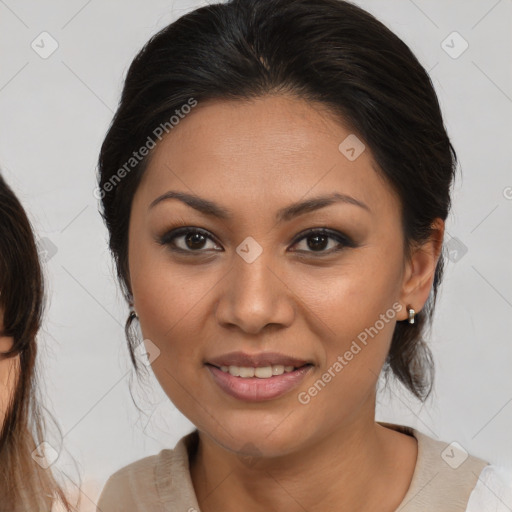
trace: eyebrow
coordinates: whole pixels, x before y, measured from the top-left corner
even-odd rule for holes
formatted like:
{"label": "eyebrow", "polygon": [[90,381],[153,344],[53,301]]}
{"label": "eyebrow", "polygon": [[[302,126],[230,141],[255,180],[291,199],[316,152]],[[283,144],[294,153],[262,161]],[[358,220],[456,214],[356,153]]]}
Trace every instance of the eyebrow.
{"label": "eyebrow", "polygon": [[[371,213],[370,208],[364,203],[348,195],[335,192],[334,194],[315,197],[301,202],[297,202],[279,210],[276,214],[276,222],[286,222],[297,216],[323,208],[336,203],[342,203],[356,206],[366,210]],[[233,217],[233,213],[229,210],[209,200],[200,197],[196,195],[177,191],[169,191],[158,197],[150,204],[149,209],[166,200],[176,199],[184,203],[207,216],[228,220]]]}

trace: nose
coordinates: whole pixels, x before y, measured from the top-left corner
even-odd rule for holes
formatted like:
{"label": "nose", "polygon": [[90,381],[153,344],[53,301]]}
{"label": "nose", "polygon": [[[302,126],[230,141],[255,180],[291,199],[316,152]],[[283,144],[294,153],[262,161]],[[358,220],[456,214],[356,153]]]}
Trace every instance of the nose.
{"label": "nose", "polygon": [[216,318],[219,324],[225,327],[236,326],[243,331],[250,334],[257,334],[268,325],[283,327],[291,326],[295,312],[293,300],[293,294],[286,282],[286,277],[275,262],[270,262],[271,259],[264,250],[254,261],[250,262],[237,254],[234,258],[234,263],[227,275],[222,281],[221,295],[216,308]]}

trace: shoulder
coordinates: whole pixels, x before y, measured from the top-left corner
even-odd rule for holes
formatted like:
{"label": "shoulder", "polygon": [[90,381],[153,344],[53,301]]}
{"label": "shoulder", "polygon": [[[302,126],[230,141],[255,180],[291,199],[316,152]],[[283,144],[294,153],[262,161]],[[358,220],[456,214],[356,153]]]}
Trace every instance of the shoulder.
{"label": "shoulder", "polygon": [[478,482],[479,476],[490,463],[470,454],[458,442],[447,442],[432,437],[416,429],[400,425],[385,423],[383,425],[416,438],[418,448],[416,465],[408,491],[397,511],[426,512],[432,510],[444,510],[452,512],[465,512],[471,494]]}
{"label": "shoulder", "polygon": [[97,512],[155,512],[187,510],[193,506],[199,509],[189,471],[189,457],[194,454],[198,444],[198,431],[195,430],[181,438],[173,449],[162,450],[159,454],[146,457],[130,464],[115,472],[108,480],[100,496],[97,507]]}
{"label": "shoulder", "polygon": [[477,483],[470,496],[466,512],[478,512],[490,510],[497,512],[510,512],[512,509],[512,470],[510,469],[493,465],[488,465],[483,469],[478,478]]}
{"label": "shoulder", "polygon": [[412,436],[417,440],[418,445],[417,470],[427,474],[437,473],[447,475],[460,476],[473,474],[475,484],[479,474],[490,463],[469,453],[457,441],[448,442],[434,438],[417,429],[407,426],[382,422],[378,422],[382,425],[407,435]]}
{"label": "shoulder", "polygon": [[172,456],[172,450],[162,450],[159,454],[146,457],[121,468],[109,477],[101,493],[98,503],[97,512],[118,512],[129,510],[135,512],[150,510],[158,510],[157,506],[158,496],[157,482],[155,477],[158,467]]}

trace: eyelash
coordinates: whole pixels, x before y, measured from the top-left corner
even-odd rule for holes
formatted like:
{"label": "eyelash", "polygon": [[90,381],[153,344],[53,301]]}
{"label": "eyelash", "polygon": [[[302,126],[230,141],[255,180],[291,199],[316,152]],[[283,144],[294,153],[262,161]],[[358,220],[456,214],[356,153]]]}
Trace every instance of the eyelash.
{"label": "eyelash", "polygon": [[[316,235],[326,236],[337,241],[341,245],[336,248],[328,251],[314,251],[310,250],[302,251],[291,251],[298,252],[301,256],[305,253],[317,254],[319,257],[332,254],[347,248],[352,248],[356,247],[355,242],[345,235],[341,233],[323,228],[312,228],[302,233],[293,241],[293,246],[301,241]],[[200,249],[195,251],[179,248],[174,245],[174,240],[188,234],[201,234],[218,245],[220,245],[208,232],[200,228],[186,227],[180,227],[180,228],[170,231],[165,234],[157,240],[160,245],[165,246],[169,246],[170,250],[184,254],[194,255],[195,256],[204,254],[206,251]]]}

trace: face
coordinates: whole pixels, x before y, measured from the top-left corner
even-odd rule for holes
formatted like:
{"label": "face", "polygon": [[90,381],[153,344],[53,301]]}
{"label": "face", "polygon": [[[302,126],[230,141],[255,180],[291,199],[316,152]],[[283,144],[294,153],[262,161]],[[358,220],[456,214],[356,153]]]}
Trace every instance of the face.
{"label": "face", "polygon": [[[13,343],[13,339],[9,337],[2,337],[0,334],[0,429],[5,418],[10,400],[15,387],[16,376],[18,369],[19,357],[3,358],[1,354],[11,349]],[[3,312],[0,308],[0,332],[4,330],[3,319]]]}
{"label": "face", "polygon": [[[411,271],[405,259],[399,200],[378,173],[368,147],[354,161],[337,148],[352,132],[320,106],[293,97],[269,96],[248,102],[224,101],[200,103],[156,148],[132,203],[128,250],[131,287],[144,338],[161,351],[152,364],[156,377],[171,400],[199,429],[228,450],[239,451],[253,444],[265,455],[285,454],[316,442],[348,425],[374,418],[375,385],[388,351],[395,322],[406,318],[404,295]],[[197,196],[194,202],[171,197],[170,192]],[[233,375],[225,371],[230,364]]]}

